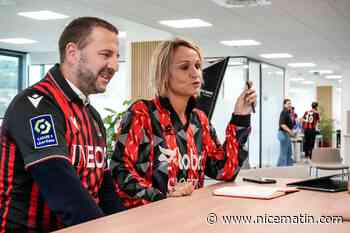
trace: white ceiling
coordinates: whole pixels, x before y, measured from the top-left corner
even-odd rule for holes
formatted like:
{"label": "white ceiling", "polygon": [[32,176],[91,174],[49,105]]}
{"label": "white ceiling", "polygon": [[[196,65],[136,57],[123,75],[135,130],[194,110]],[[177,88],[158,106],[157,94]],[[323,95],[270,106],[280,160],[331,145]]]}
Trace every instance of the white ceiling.
{"label": "white ceiling", "polygon": [[[21,37],[37,40],[41,43],[29,45],[11,46],[0,42],[0,48],[4,48],[34,52],[56,51],[58,37],[64,25],[76,16],[90,15],[104,18],[114,23],[123,31],[127,31],[127,41],[162,39],[171,36],[182,36],[195,40],[201,45],[206,56],[242,55],[256,58],[286,67],[288,62],[314,62],[318,66],[312,69],[331,69],[340,74],[350,67],[350,0],[271,0],[273,5],[262,7],[236,8],[222,8],[210,0],[126,0],[76,0],[72,1],[64,0],[57,1],[45,0],[0,0],[0,38]],[[172,29],[156,23],[160,20],[179,19],[184,18],[200,18],[213,24],[213,27],[194,29]],[[16,15],[17,12],[24,11],[45,10],[51,10],[71,16],[68,20],[45,21],[30,20]],[[220,45],[219,40],[252,39],[262,42],[261,46],[239,48]],[[294,54],[294,58],[282,59],[262,59],[258,55],[262,53],[276,53],[278,52]],[[288,68],[288,72],[293,76],[306,74],[309,69],[301,68]]]}

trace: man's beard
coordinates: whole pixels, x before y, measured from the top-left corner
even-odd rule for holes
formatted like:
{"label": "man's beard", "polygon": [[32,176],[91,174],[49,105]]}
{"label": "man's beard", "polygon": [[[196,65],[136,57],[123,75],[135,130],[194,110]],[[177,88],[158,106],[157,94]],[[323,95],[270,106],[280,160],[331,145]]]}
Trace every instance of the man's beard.
{"label": "man's beard", "polygon": [[89,69],[86,61],[86,57],[83,56],[80,60],[79,63],[78,67],[78,71],[79,89],[86,95],[92,94],[101,93],[105,92],[105,88],[99,88],[97,84],[97,80],[99,75],[104,74],[108,75],[113,76],[115,72],[114,69],[108,68],[106,67],[102,68],[95,74]]}

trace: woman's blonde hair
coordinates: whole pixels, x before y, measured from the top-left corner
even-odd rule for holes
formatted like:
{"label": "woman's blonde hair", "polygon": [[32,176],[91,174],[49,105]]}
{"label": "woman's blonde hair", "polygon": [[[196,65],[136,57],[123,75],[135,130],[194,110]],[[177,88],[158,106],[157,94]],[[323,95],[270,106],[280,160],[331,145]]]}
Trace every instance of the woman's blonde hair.
{"label": "woman's blonde hair", "polygon": [[193,42],[180,38],[176,38],[173,40],[164,41],[158,45],[152,56],[149,71],[149,76],[151,84],[155,91],[157,96],[164,96],[166,92],[168,85],[168,80],[170,69],[171,60],[175,51],[178,47],[183,46],[190,48],[197,52],[199,57],[202,65],[203,60],[203,56],[201,50],[198,45]]}

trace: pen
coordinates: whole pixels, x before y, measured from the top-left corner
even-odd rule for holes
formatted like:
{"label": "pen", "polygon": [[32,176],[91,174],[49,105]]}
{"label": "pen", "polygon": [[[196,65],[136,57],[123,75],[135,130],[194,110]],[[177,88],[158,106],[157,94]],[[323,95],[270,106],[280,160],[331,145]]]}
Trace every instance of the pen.
{"label": "pen", "polygon": [[[251,87],[251,82],[249,81],[247,81],[246,84],[249,90]],[[254,103],[251,104],[252,110],[252,112],[255,113],[255,108]]]}

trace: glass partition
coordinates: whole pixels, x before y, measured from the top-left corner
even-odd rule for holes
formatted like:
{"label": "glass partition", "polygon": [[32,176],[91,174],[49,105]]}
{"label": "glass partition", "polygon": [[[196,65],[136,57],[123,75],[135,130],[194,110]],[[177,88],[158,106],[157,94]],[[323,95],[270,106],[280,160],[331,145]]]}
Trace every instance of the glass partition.
{"label": "glass partition", "polygon": [[215,108],[212,117],[211,122],[215,128],[220,139],[222,142],[225,138],[225,133],[226,127],[229,121],[234,110],[234,105],[238,97],[244,88],[245,83],[247,78],[247,59],[243,58],[230,58],[228,63],[219,93],[215,106]]}
{"label": "glass partition", "polygon": [[259,167],[261,164],[260,150],[261,148],[261,141],[260,134],[261,136],[260,119],[261,121],[260,114],[260,78],[260,63],[252,60],[250,60],[249,63],[249,80],[254,83],[253,84],[253,88],[256,90],[257,94],[257,103],[255,109],[255,113],[251,115],[251,127],[252,125],[251,133],[249,139],[249,157],[250,167]]}
{"label": "glass partition", "polygon": [[265,167],[272,166],[276,166],[279,154],[279,143],[277,137],[279,118],[280,113],[282,110],[282,104],[284,96],[284,79],[283,77],[284,73],[283,69],[273,66],[266,64],[262,64],[261,80],[262,84],[261,89],[261,101],[262,111],[261,118],[262,122],[261,127],[261,140],[262,166]]}
{"label": "glass partition", "polygon": [[279,143],[277,139],[277,135],[279,116],[284,96],[284,69],[280,67],[265,63],[255,59],[244,57],[230,57],[224,76],[222,83],[219,89],[218,97],[214,105],[214,110],[211,118],[211,122],[215,128],[220,141],[223,142],[225,138],[225,130],[234,109],[234,105],[239,95],[245,87],[247,79],[253,82],[253,87],[256,91],[258,95],[256,109],[256,113],[251,115],[251,122],[252,130],[248,141],[249,155],[249,163],[245,165],[248,167],[265,167],[276,166],[279,150]]}

